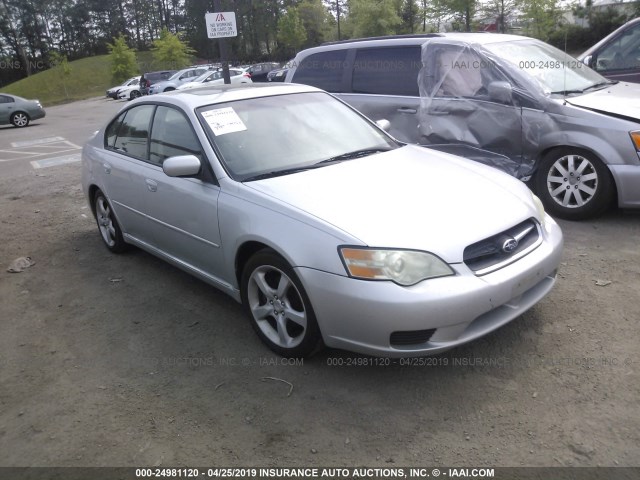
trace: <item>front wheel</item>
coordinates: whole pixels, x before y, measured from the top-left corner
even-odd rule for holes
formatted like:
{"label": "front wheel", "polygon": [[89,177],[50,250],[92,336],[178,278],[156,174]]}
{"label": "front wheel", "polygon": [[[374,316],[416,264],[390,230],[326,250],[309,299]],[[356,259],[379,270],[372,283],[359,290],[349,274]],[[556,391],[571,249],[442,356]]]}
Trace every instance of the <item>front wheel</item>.
{"label": "front wheel", "polygon": [[579,220],[594,217],[603,213],[611,204],[614,192],[614,187],[611,175],[606,166],[593,154],[578,149],[562,148],[550,151],[542,159],[536,178],[536,190],[547,211],[558,217],[570,220]]}
{"label": "front wheel", "polygon": [[133,100],[141,96],[140,92],[136,90],[132,90],[130,94],[130,100]]}
{"label": "front wheel", "polygon": [[16,112],[11,116],[10,121],[12,125],[19,128],[28,126],[30,120],[28,115],[26,113],[22,112]]}
{"label": "front wheel", "polygon": [[253,328],[261,339],[270,349],[284,357],[305,357],[311,355],[321,344],[320,331],[310,301],[296,274],[286,261],[270,249],[264,249],[255,254],[244,267],[241,282],[242,302],[250,318]]}

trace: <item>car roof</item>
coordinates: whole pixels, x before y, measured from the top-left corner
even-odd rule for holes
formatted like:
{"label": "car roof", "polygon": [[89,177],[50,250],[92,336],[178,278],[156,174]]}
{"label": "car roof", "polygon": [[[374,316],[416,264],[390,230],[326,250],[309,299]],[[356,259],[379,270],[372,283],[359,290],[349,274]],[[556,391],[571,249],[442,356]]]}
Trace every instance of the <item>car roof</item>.
{"label": "car roof", "polygon": [[219,85],[198,87],[184,90],[177,90],[150,97],[141,97],[137,103],[146,103],[150,101],[156,101],[173,104],[187,110],[192,110],[201,106],[218,103],[264,97],[309,92],[322,92],[322,90],[305,85],[297,84],[286,84],[280,83],[276,85],[267,83],[250,83],[246,84]]}
{"label": "car roof", "polygon": [[312,53],[337,49],[343,49],[369,47],[396,46],[420,45],[434,38],[448,38],[454,40],[476,44],[487,44],[511,41],[530,40],[530,37],[508,34],[503,34],[483,32],[474,33],[458,32],[452,32],[448,33],[416,34],[374,37],[354,39],[325,43],[320,46],[303,51]]}

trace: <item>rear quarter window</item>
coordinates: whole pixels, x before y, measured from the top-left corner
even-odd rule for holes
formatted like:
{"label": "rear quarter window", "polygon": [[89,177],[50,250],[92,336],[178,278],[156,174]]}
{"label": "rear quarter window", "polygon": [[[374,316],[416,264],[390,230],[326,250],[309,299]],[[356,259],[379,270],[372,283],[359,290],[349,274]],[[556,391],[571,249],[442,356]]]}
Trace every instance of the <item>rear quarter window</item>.
{"label": "rear quarter window", "polygon": [[332,51],[317,53],[309,56],[301,61],[292,78],[292,82],[304,84],[316,87],[331,92],[341,92],[343,74],[346,67],[346,61],[347,50]]}

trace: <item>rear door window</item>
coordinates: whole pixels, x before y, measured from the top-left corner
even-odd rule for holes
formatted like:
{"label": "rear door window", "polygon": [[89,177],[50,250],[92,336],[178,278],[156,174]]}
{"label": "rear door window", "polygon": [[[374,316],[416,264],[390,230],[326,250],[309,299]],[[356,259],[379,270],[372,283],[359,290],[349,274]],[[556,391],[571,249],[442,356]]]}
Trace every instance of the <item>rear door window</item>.
{"label": "rear door window", "polygon": [[368,48],[358,50],[355,58],[352,81],[352,92],[357,93],[408,96],[419,96],[418,83],[418,74],[422,66],[421,59],[421,46],[408,46],[406,47],[380,48]]}
{"label": "rear door window", "polygon": [[343,74],[346,67],[346,61],[347,49],[319,53],[308,56],[302,61],[296,70],[293,77],[292,82],[304,84],[316,87],[331,92],[341,92]]}

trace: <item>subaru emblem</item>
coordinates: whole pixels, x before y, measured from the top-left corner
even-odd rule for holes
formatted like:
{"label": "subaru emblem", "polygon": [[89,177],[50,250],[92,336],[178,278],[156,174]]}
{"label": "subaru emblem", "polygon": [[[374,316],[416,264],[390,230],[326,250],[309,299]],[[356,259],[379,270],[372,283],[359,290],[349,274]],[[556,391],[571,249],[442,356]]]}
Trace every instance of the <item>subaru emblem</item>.
{"label": "subaru emblem", "polygon": [[518,242],[519,241],[514,238],[510,238],[506,240],[505,240],[503,244],[502,245],[502,250],[503,252],[508,254],[513,252],[518,246]]}

